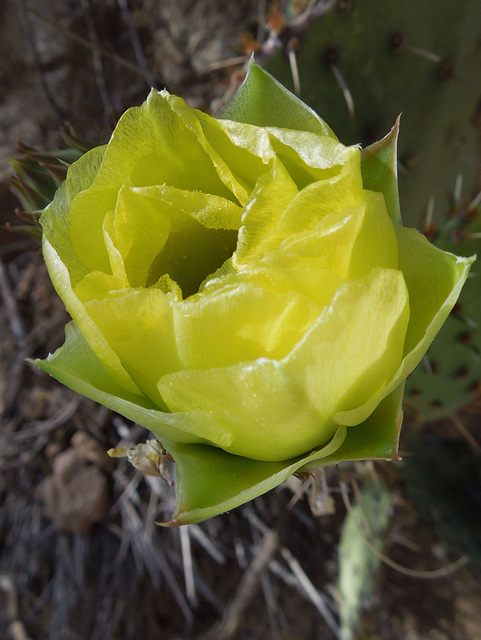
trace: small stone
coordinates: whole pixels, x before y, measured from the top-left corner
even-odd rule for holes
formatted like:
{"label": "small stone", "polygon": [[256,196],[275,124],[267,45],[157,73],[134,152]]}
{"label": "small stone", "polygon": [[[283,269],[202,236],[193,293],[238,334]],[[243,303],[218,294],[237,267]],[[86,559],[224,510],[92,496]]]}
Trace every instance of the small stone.
{"label": "small stone", "polygon": [[45,504],[45,513],[54,523],[58,530],[79,534],[87,533],[95,522],[101,521],[105,516],[109,507],[109,486],[107,476],[98,466],[88,463],[73,447],[56,456],[53,466],[53,474],[47,477],[40,485],[39,492]]}
{"label": "small stone", "polygon": [[78,431],[72,436],[71,443],[76,451],[82,459],[95,464],[107,471],[112,470],[114,466],[112,460],[100,443],[87,433],[83,431]]}

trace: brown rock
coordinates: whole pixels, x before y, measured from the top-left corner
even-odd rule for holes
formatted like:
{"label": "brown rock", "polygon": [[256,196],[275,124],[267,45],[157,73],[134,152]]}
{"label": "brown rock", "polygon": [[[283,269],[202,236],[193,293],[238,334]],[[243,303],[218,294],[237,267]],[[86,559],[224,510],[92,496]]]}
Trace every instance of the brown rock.
{"label": "brown rock", "polygon": [[106,515],[109,505],[109,492],[108,479],[101,469],[94,465],[90,464],[78,454],[73,447],[56,456],[53,466],[53,474],[47,477],[38,488],[44,502],[46,515],[52,519],[57,529],[72,533],[87,533],[95,522],[101,521]]}
{"label": "brown rock", "polygon": [[102,445],[86,432],[82,431],[78,431],[72,436],[71,443],[78,454],[84,460],[95,464],[107,471],[111,471],[114,467],[113,462]]}

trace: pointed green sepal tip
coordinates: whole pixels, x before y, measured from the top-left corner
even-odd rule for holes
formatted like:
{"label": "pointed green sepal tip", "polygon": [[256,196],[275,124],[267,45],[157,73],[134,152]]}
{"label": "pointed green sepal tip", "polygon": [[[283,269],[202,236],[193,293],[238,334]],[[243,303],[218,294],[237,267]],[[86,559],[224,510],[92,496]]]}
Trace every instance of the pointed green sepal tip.
{"label": "pointed green sepal tip", "polygon": [[329,126],[319,117],[317,113],[281,84],[271,75],[256,63],[251,56],[244,81],[227,103],[213,114],[216,118],[231,120],[260,127],[276,127],[309,132],[330,137],[337,140],[336,136]]}
{"label": "pointed green sepal tip", "polygon": [[380,140],[363,149],[361,157],[361,168],[364,188],[382,193],[385,199],[388,212],[393,222],[397,224],[402,224],[399,200],[397,165],[397,145],[400,127],[400,115],[389,133]]}

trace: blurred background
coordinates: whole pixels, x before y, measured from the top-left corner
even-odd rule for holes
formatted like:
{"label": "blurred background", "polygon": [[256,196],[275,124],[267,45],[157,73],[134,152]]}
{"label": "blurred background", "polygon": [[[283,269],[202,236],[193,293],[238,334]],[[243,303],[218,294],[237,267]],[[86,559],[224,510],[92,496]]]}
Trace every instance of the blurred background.
{"label": "blurred background", "polygon": [[[455,153],[445,173],[407,181],[403,192],[413,203],[413,223],[447,243],[442,218],[464,232],[479,204],[480,61],[481,23],[472,19],[475,3],[463,0],[455,13],[436,16],[432,28],[410,35],[414,6],[429,3],[401,2],[390,14],[365,0],[366,13],[358,14],[359,1],[267,2],[267,0],[13,0],[0,3],[0,637],[11,640],[480,640],[481,509],[479,362],[440,389],[459,389],[453,398],[438,390],[442,358],[425,363],[424,370],[407,385],[406,418],[401,444],[403,462],[343,464],[340,469],[327,468],[302,481],[295,478],[252,503],[202,524],[164,530],[154,523],[168,518],[175,498],[165,482],[146,477],[125,461],[112,461],[104,452],[120,442],[127,447],[147,438],[145,430],[66,389],[25,362],[25,357],[44,357],[62,344],[68,315],[54,292],[34,234],[12,232],[11,227],[23,223],[14,211],[29,213],[46,204],[29,192],[28,178],[11,183],[16,167],[13,157],[36,161],[35,171],[60,156],[68,140],[80,151],[107,140],[125,108],[142,103],[151,86],[181,95],[189,105],[212,113],[242,82],[246,61],[254,50],[256,58],[320,111],[345,143],[370,142],[387,131],[403,108],[408,130],[411,117],[417,139],[428,135],[430,121],[442,132],[447,154]],[[343,32],[360,34],[367,50],[380,29],[393,55],[401,51],[409,56],[405,67],[383,79],[390,106],[385,114],[376,112],[372,96],[365,98],[351,73]],[[438,75],[429,99],[446,106],[441,116],[423,100],[427,88],[419,74]],[[439,69],[452,58],[439,48],[450,47],[467,66],[443,68],[453,82],[446,84]],[[415,109],[405,108],[390,88],[406,95],[416,85],[413,104],[422,104],[423,123]],[[407,133],[401,175],[417,166]],[[463,363],[475,357],[476,329],[468,321],[470,355],[459,356]],[[439,394],[423,403],[424,387]],[[429,184],[419,205],[418,186]],[[371,6],[381,24],[369,22]],[[431,192],[443,193],[431,207]],[[408,72],[404,85],[393,80]],[[458,33],[449,45],[446,31]]]}

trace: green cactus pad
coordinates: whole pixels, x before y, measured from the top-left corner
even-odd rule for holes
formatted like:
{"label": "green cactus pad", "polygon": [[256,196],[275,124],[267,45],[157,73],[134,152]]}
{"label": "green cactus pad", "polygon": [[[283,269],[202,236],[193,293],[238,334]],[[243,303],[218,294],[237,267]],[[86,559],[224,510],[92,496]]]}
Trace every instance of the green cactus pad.
{"label": "green cactus pad", "polygon": [[[300,97],[321,115],[345,144],[369,144],[386,134],[392,127],[398,115],[403,113],[399,144],[400,188],[405,224],[412,226],[422,226],[430,197],[435,196],[434,214],[441,220],[450,212],[457,177],[463,175],[463,194],[471,194],[476,187],[479,165],[479,150],[476,132],[472,122],[481,93],[481,3],[477,0],[439,0],[433,4],[432,0],[353,0],[339,3],[298,37],[299,47],[296,55],[301,87]],[[279,52],[265,60],[264,66],[287,87],[293,88],[291,67],[285,52]],[[333,67],[338,70],[351,94],[354,107],[354,118],[350,116],[345,96]]]}

